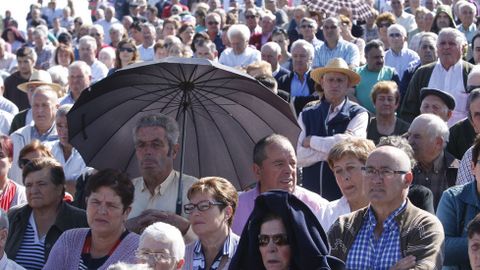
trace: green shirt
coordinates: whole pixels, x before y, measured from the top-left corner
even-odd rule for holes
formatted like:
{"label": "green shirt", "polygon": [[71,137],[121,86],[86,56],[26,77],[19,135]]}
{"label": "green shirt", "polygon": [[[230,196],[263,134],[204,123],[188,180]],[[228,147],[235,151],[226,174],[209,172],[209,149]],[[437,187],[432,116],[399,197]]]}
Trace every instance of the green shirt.
{"label": "green shirt", "polygon": [[391,67],[385,66],[378,72],[373,72],[368,70],[366,65],[356,68],[355,67],[355,72],[360,75],[361,79],[360,83],[355,87],[355,95],[360,105],[367,109],[367,110],[375,114],[375,109],[371,97],[371,93],[375,84],[380,81],[391,80],[394,74],[395,70]]}

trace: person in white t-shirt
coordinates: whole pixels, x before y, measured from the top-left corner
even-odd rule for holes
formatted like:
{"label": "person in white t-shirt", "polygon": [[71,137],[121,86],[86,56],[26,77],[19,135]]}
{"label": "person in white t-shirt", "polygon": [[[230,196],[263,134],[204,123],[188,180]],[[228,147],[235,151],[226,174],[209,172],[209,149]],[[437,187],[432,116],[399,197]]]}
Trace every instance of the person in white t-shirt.
{"label": "person in white t-shirt", "polygon": [[261,60],[261,52],[253,48],[248,46],[248,43],[250,35],[250,31],[246,25],[235,24],[230,27],[227,33],[229,41],[230,41],[231,47],[226,49],[220,56],[219,63],[232,67],[245,67],[254,62]]}

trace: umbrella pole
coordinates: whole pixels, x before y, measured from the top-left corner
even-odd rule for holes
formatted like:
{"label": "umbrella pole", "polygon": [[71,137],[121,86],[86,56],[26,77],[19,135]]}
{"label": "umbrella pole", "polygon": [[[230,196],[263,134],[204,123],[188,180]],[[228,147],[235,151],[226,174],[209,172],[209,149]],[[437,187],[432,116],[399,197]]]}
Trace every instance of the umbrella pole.
{"label": "umbrella pole", "polygon": [[182,211],[183,195],[183,185],[182,181],[183,175],[184,166],[185,150],[186,127],[187,113],[187,106],[183,106],[183,120],[182,127],[181,148],[180,165],[180,169],[179,173],[180,173],[178,186],[178,190],[176,206],[176,213],[177,215],[181,215]]}

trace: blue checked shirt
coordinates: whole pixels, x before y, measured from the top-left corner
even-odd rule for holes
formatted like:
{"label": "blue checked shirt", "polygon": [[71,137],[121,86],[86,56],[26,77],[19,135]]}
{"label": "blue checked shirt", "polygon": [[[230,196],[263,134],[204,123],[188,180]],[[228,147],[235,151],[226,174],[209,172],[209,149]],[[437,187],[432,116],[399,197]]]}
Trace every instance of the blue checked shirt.
{"label": "blue checked shirt", "polygon": [[344,40],[340,38],[335,48],[331,49],[328,47],[326,41],[324,44],[315,47],[313,63],[313,68],[322,67],[326,66],[329,61],[333,58],[342,58],[346,61],[349,66],[353,65],[354,66],[359,66],[360,60],[360,55],[358,47],[354,44],[350,42]]}
{"label": "blue checked shirt", "polygon": [[394,218],[406,208],[406,200],[404,203],[389,216],[383,223],[383,231],[378,239],[375,238],[374,231],[377,222],[371,207],[368,210],[367,216],[363,223],[347,256],[346,265],[348,269],[362,270],[363,269],[375,269],[379,270],[388,269],[394,265],[398,261],[402,258],[400,247],[400,229]]}
{"label": "blue checked shirt", "polygon": [[[219,251],[216,257],[209,270],[216,270],[220,266],[221,260],[223,256],[233,257],[238,243],[235,242],[233,238],[231,238],[229,233],[224,243],[223,249]],[[197,240],[195,244],[193,258],[193,270],[207,270],[205,263],[205,259],[200,240]]]}

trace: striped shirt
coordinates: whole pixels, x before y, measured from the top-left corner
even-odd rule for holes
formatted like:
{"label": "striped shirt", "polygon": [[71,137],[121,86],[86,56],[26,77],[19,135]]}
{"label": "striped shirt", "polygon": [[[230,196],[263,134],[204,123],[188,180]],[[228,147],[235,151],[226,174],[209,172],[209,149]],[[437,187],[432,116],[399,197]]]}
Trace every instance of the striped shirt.
{"label": "striped shirt", "polygon": [[88,270],[88,267],[84,264],[83,259],[80,258],[78,270]]}
{"label": "striped shirt", "polygon": [[353,244],[347,256],[346,265],[346,269],[357,269],[355,270],[369,269],[373,270],[388,269],[394,265],[402,258],[400,247],[400,229],[394,218],[402,211],[406,209],[406,200],[405,202],[391,214],[388,217],[383,223],[383,230],[380,237],[376,238],[374,231],[377,221],[371,207],[369,207],[368,212],[361,228],[357,235]]}
{"label": "striped shirt", "polygon": [[31,213],[27,226],[22,242],[18,250],[16,257],[14,261],[25,268],[29,270],[38,270],[42,269],[45,263],[45,257],[44,253],[45,249],[45,236],[39,239],[38,235],[36,225],[32,214]]}
{"label": "striped shirt", "polygon": [[[223,256],[232,257],[236,250],[238,242],[234,242],[232,237],[231,239],[230,234],[229,234],[226,239],[223,246],[222,250],[220,250],[211,266],[208,270],[215,270],[219,268]],[[201,243],[198,239],[195,244],[193,256],[193,270],[206,270],[205,259],[202,249]]]}

